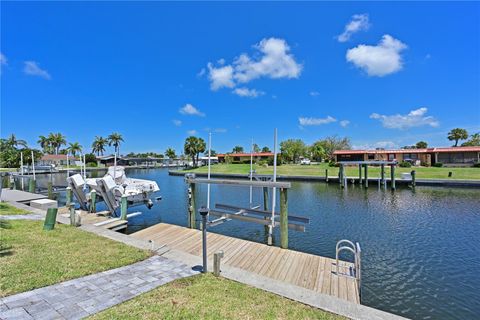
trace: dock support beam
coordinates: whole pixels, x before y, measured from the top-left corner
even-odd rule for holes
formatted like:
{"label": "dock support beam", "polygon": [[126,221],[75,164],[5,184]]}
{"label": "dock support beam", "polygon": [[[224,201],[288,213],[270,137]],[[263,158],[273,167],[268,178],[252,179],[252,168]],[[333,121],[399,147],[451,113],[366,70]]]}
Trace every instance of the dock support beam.
{"label": "dock support beam", "polygon": [[189,210],[188,215],[188,226],[193,229],[196,227],[195,216],[196,209],[195,198],[195,185],[194,183],[190,183],[188,189],[189,207],[188,205]]}
{"label": "dock support beam", "polygon": [[34,180],[33,178],[29,180],[29,192],[31,193],[35,193],[36,189],[36,180]]}
{"label": "dock support beam", "polygon": [[127,210],[128,206],[127,201],[127,195],[122,195],[121,200],[121,218],[122,220],[126,220],[127,218]]}
{"label": "dock support beam", "polygon": [[411,184],[414,189],[416,185],[416,172],[417,171],[413,170],[411,172],[411,180],[412,178]]}
{"label": "dock support beam", "polygon": [[368,165],[364,165],[365,177],[365,187],[368,188]]}
{"label": "dock support beam", "polygon": [[361,186],[362,182],[362,166],[360,163],[358,167],[359,169],[359,183]]}
{"label": "dock support beam", "polygon": [[90,202],[91,200],[90,207],[90,211],[91,213],[95,213],[96,211],[96,191],[94,190],[92,190],[90,194]]}
{"label": "dock support beam", "polygon": [[328,184],[329,179],[328,174],[328,169],[325,169],[325,180]]}
{"label": "dock support beam", "polygon": [[394,190],[396,189],[395,182],[395,165],[391,165],[391,173],[390,171],[391,177],[391,189]]}
{"label": "dock support beam", "polygon": [[280,192],[280,232],[281,244],[281,248],[286,249],[288,248],[288,200],[287,189],[281,187]]}

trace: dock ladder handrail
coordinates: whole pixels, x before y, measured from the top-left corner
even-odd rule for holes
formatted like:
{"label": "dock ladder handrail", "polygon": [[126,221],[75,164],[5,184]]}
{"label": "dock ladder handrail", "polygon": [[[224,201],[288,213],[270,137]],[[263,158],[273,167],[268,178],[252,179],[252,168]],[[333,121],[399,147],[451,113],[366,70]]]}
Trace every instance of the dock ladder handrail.
{"label": "dock ladder handrail", "polygon": [[349,240],[343,239],[338,241],[336,245],[336,269],[337,277],[339,274],[339,255],[341,251],[350,251],[354,256],[354,273],[360,298],[361,298],[361,248],[359,243],[357,241],[355,244]]}

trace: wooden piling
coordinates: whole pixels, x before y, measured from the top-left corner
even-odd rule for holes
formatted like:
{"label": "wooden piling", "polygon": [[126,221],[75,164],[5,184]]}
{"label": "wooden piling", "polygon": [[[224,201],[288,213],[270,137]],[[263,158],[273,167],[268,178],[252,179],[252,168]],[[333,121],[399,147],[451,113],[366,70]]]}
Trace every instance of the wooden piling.
{"label": "wooden piling", "polygon": [[391,173],[390,171],[391,177],[391,189],[394,190],[396,189],[395,182],[395,165],[391,165]]}
{"label": "wooden piling", "polygon": [[361,186],[362,182],[362,165],[360,164],[358,165],[359,171],[359,183]]}
{"label": "wooden piling", "polygon": [[340,185],[342,188],[345,187],[344,182],[344,168],[343,164],[340,164],[339,173],[339,181]]}
{"label": "wooden piling", "polygon": [[365,187],[368,188],[368,165],[364,165],[364,167],[365,175],[364,173],[365,179]]}
{"label": "wooden piling", "polygon": [[411,171],[411,176],[412,180],[411,183],[412,187],[415,187],[416,185],[416,171],[414,170]]}
{"label": "wooden piling", "polygon": [[196,218],[195,213],[196,213],[195,192],[195,184],[190,182],[189,186],[188,191],[189,202],[188,211],[188,226],[193,229],[196,227]]}
{"label": "wooden piling", "polygon": [[328,176],[328,169],[325,169],[325,180],[328,184],[329,179]]}
{"label": "wooden piling", "polygon": [[90,194],[91,201],[90,204],[90,211],[91,213],[95,213],[96,211],[96,191],[94,190],[92,190]]}
{"label": "wooden piling", "polygon": [[36,191],[36,180],[32,179],[30,179],[29,182],[29,192],[31,193],[35,193]]}
{"label": "wooden piling", "polygon": [[221,269],[220,266],[221,258],[223,258],[224,254],[223,250],[218,252],[214,253],[214,261],[213,270],[213,274],[218,277],[219,276],[220,276]]}
{"label": "wooden piling", "polygon": [[71,187],[67,187],[66,190],[66,206],[68,207],[72,202],[72,191]]}
{"label": "wooden piling", "polygon": [[50,180],[47,184],[48,194],[48,199],[53,199],[53,185],[51,181]]}
{"label": "wooden piling", "polygon": [[[268,187],[263,187],[263,209],[264,211],[268,211]],[[269,227],[270,226],[266,225],[264,227],[265,232],[268,233],[269,231]],[[269,220],[269,218],[267,217],[263,218],[266,220]]]}
{"label": "wooden piling", "polygon": [[381,184],[384,185],[385,183],[385,167],[383,163],[381,166]]}
{"label": "wooden piling", "polygon": [[126,220],[127,218],[127,211],[128,207],[127,200],[127,195],[122,195],[121,200],[121,220]]}
{"label": "wooden piling", "polygon": [[288,200],[287,189],[281,187],[280,192],[280,231],[281,245],[280,243],[281,248],[286,249],[288,248]]}

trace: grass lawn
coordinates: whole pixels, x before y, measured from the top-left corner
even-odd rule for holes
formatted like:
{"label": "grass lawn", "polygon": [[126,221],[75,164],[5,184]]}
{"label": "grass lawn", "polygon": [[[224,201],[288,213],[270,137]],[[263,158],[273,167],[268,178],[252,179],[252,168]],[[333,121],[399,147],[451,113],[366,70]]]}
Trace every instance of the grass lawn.
{"label": "grass lawn", "polygon": [[0,202],[0,215],[15,215],[28,214],[31,212],[21,209],[19,209],[9,204]]}
{"label": "grass lawn", "polygon": [[[395,173],[396,177],[400,178],[402,173],[409,173],[415,169],[417,179],[453,179],[480,180],[480,168],[466,167],[468,168],[456,168],[418,167],[406,168],[396,167]],[[328,176],[338,176],[338,167],[329,167],[327,163],[323,163],[318,165],[282,165],[277,167],[277,174],[282,175],[311,176],[325,176],[325,170],[328,169]],[[211,167],[213,173],[227,173],[248,174],[250,169],[250,164],[218,164]],[[254,168],[258,174],[273,174],[273,166],[266,167],[258,166],[254,165]],[[380,167],[374,167],[370,166],[368,169],[369,178],[380,177]],[[358,177],[358,166],[350,166],[346,168],[347,175],[353,177]],[[208,169],[207,166],[188,171],[195,172],[201,172],[206,173]],[[386,177],[390,177],[390,169],[386,167],[385,171]],[[448,177],[448,172],[452,172],[452,177]]]}
{"label": "grass lawn", "polygon": [[131,300],[111,308],[91,317],[91,319],[344,319],[344,318],[282,297],[253,287],[223,278],[218,278],[209,274],[180,279],[141,295]]}
{"label": "grass lawn", "polygon": [[57,224],[53,231],[43,231],[43,222],[37,221],[23,221],[18,220],[9,222],[10,228],[1,230],[0,244],[2,248],[10,247],[9,250],[0,250],[0,297],[22,292],[90,274],[130,264],[145,259],[150,255],[148,251],[138,249],[81,230],[70,226]]}

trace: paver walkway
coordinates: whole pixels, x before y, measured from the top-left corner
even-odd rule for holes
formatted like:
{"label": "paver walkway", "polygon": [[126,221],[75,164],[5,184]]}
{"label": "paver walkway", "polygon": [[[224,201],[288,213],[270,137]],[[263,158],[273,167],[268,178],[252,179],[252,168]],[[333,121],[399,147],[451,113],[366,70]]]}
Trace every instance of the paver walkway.
{"label": "paver walkway", "polygon": [[176,279],[193,275],[198,273],[186,265],[160,256],[154,256],[141,262],[115,269],[71,280],[50,286],[10,296],[0,299],[0,319],[10,320],[15,319],[80,319],[99,312]]}

